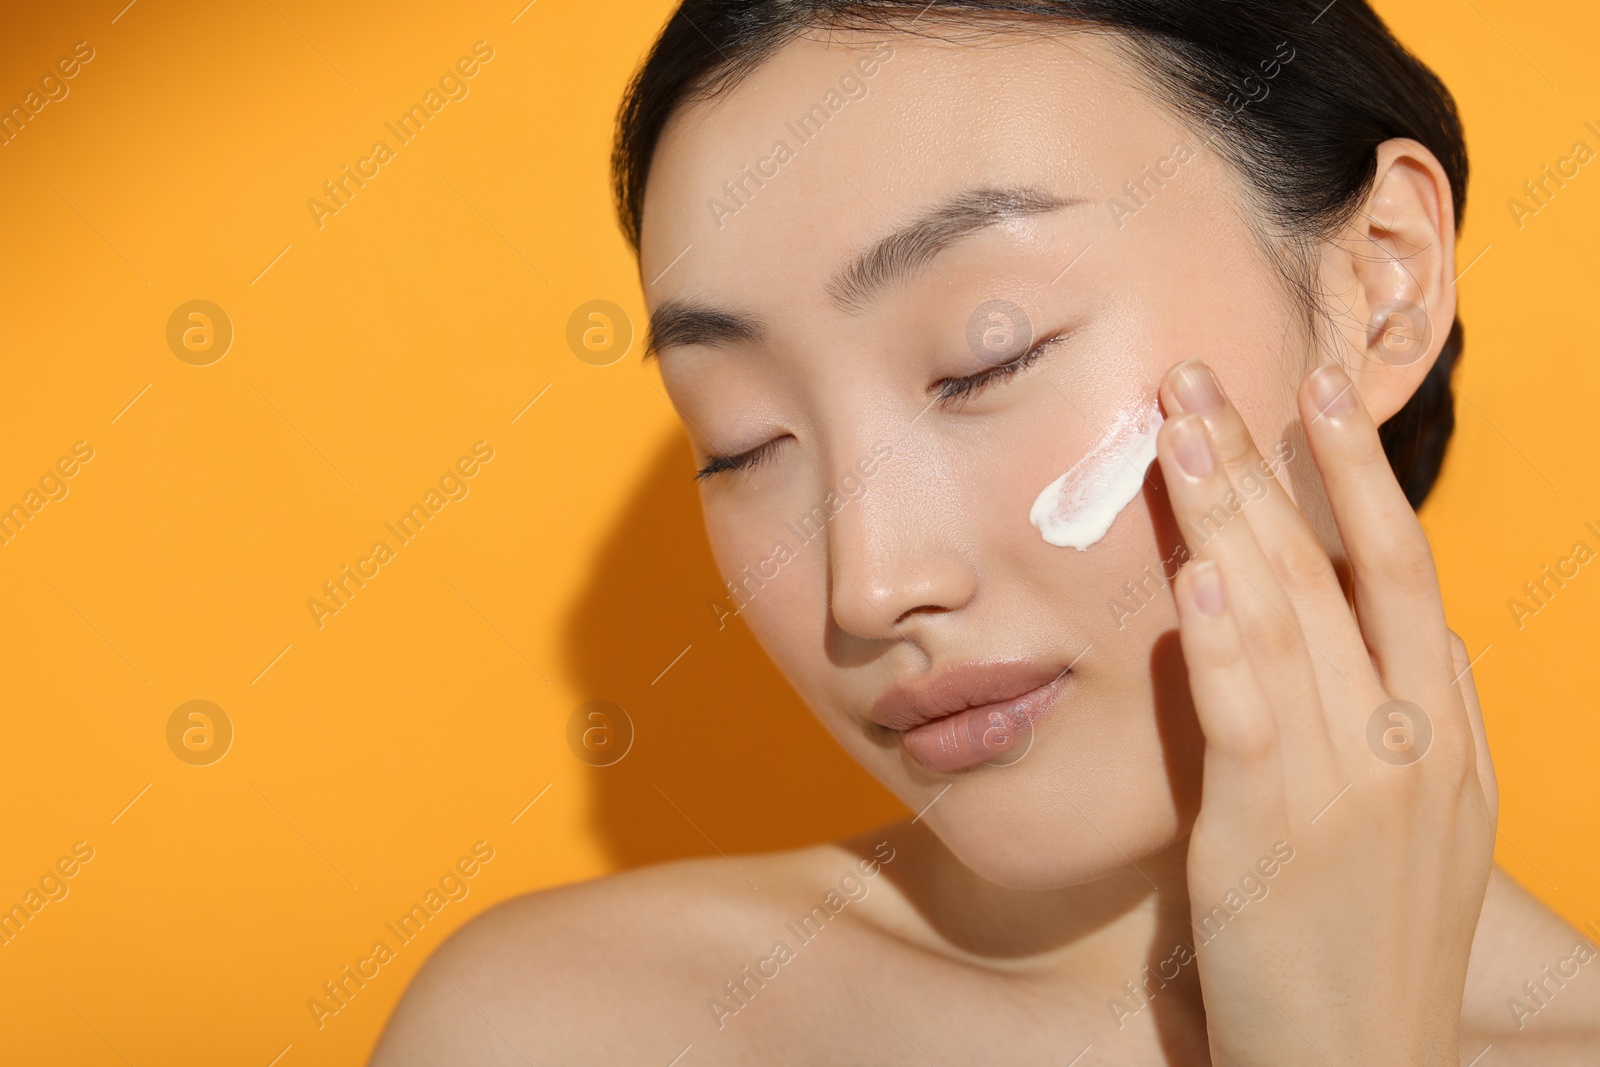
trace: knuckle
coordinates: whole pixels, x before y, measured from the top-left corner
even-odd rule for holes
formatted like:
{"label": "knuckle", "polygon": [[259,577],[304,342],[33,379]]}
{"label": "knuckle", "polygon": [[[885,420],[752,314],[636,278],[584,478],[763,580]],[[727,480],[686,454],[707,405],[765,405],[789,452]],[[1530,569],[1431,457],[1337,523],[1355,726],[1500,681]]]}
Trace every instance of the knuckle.
{"label": "knuckle", "polygon": [[1223,677],[1233,677],[1249,669],[1249,658],[1242,644],[1237,629],[1213,638],[1206,655],[1208,669]]}
{"label": "knuckle", "polygon": [[1229,753],[1231,757],[1243,763],[1262,764],[1272,759],[1278,751],[1279,737],[1276,725],[1271,715],[1263,711],[1227,716],[1213,728],[1216,736],[1208,738],[1208,742]]}
{"label": "knuckle", "polygon": [[1217,457],[1224,468],[1231,474],[1253,465],[1258,454],[1247,428],[1235,410],[1228,408],[1209,424]]}
{"label": "knuckle", "polygon": [[1271,617],[1259,617],[1246,626],[1246,640],[1265,659],[1276,662],[1287,659],[1295,654],[1302,640],[1298,632],[1283,619],[1274,612]]}
{"label": "knuckle", "polygon": [[1320,546],[1299,538],[1295,538],[1274,556],[1275,569],[1283,586],[1291,593],[1309,593],[1323,590],[1338,584],[1336,575],[1326,552]]}
{"label": "knuckle", "polygon": [[1399,536],[1386,539],[1375,546],[1371,556],[1371,567],[1381,580],[1407,592],[1423,591],[1432,587],[1437,581],[1434,559],[1427,541],[1420,533],[1416,536]]}

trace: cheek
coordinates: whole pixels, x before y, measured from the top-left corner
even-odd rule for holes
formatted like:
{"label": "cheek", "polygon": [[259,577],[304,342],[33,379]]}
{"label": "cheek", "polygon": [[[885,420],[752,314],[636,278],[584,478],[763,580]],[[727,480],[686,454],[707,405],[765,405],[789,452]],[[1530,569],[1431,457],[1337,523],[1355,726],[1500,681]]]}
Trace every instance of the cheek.
{"label": "cheek", "polygon": [[[1236,350],[1221,350],[1205,357],[1249,430],[1256,450],[1295,503],[1318,528],[1325,501],[1300,420],[1296,399],[1299,378],[1315,365],[1309,346],[1304,340],[1284,339],[1290,325],[1286,311],[1276,319],[1260,312],[1248,327],[1253,342]],[[1254,500],[1262,496],[1265,474],[1258,469],[1254,485],[1241,475],[1234,479],[1241,499]]]}
{"label": "cheek", "polygon": [[[988,546],[1048,564],[1068,563],[1069,570],[1104,556],[1101,541],[1124,522],[1123,513],[1136,506],[1141,483],[1134,465],[1121,457],[1139,457],[1141,429],[1159,424],[1152,415],[1160,372],[1144,322],[1107,321],[1071,343],[1060,359],[1040,368],[1033,380],[1016,383],[1017,403],[983,422],[981,440],[962,441],[951,450],[962,461],[961,492],[968,522],[982,531]],[[1089,537],[1061,537],[1063,526],[1090,530]],[[1112,525],[1106,533],[1094,533],[1096,515]],[[1058,542],[1047,542],[1046,531]]]}
{"label": "cheek", "polygon": [[[710,505],[706,511],[707,535],[724,585],[716,602],[718,613],[735,612],[782,671],[806,696],[809,660],[820,659],[826,612],[826,550],[823,540],[804,541],[780,515],[782,505],[767,500],[749,504]],[[805,509],[794,505],[797,516]]]}
{"label": "cheek", "polygon": [[1147,677],[1151,643],[1176,623],[1176,612],[1168,585],[1185,557],[1182,538],[1171,513],[1158,466],[1152,464],[1102,537],[1083,549],[1049,543],[1029,517],[1038,495],[1100,441],[1084,426],[1069,437],[1046,427],[1033,451],[1039,457],[975,480],[974,529],[981,540],[987,592],[1023,609],[1017,613],[1053,630],[1054,646],[1073,650],[1093,646],[1093,664],[1086,660],[1079,668],[1094,670],[1103,684]]}

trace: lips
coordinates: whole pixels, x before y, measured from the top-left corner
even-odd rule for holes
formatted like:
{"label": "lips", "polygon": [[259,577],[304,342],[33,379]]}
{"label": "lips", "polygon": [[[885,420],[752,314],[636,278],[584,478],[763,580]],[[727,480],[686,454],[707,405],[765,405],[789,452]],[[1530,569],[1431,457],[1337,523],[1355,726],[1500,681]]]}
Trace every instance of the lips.
{"label": "lips", "polygon": [[1060,666],[1027,661],[1006,663],[973,663],[937,671],[926,684],[896,686],[879,698],[867,712],[870,720],[899,733],[903,749],[914,760],[934,773],[950,773],[996,760],[1030,742],[1032,727],[1051,713],[1066,683],[1067,670]]}

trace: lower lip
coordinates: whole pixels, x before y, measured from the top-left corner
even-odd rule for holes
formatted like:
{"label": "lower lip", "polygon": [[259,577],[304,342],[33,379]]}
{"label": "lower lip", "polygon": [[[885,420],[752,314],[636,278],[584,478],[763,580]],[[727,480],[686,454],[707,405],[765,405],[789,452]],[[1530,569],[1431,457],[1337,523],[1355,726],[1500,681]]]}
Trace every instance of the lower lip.
{"label": "lower lip", "polygon": [[1067,671],[1049,683],[1012,700],[969,708],[905,731],[900,739],[909,757],[933,773],[951,773],[1012,756],[1032,743],[1032,728],[1052,712],[1066,681]]}

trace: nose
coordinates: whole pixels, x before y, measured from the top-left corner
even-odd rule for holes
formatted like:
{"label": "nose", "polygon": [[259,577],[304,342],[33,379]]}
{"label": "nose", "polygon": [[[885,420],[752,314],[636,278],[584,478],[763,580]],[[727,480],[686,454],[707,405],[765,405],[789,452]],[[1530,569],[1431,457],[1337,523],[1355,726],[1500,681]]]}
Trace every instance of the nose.
{"label": "nose", "polygon": [[958,522],[952,521],[948,507],[950,487],[936,484],[940,474],[935,466],[925,470],[904,450],[878,447],[880,454],[888,453],[872,475],[863,476],[857,461],[834,463],[839,489],[857,486],[857,495],[837,492],[843,504],[828,523],[830,611],[835,624],[846,633],[867,640],[917,639],[917,630],[936,617],[965,607],[976,593],[976,572]]}

